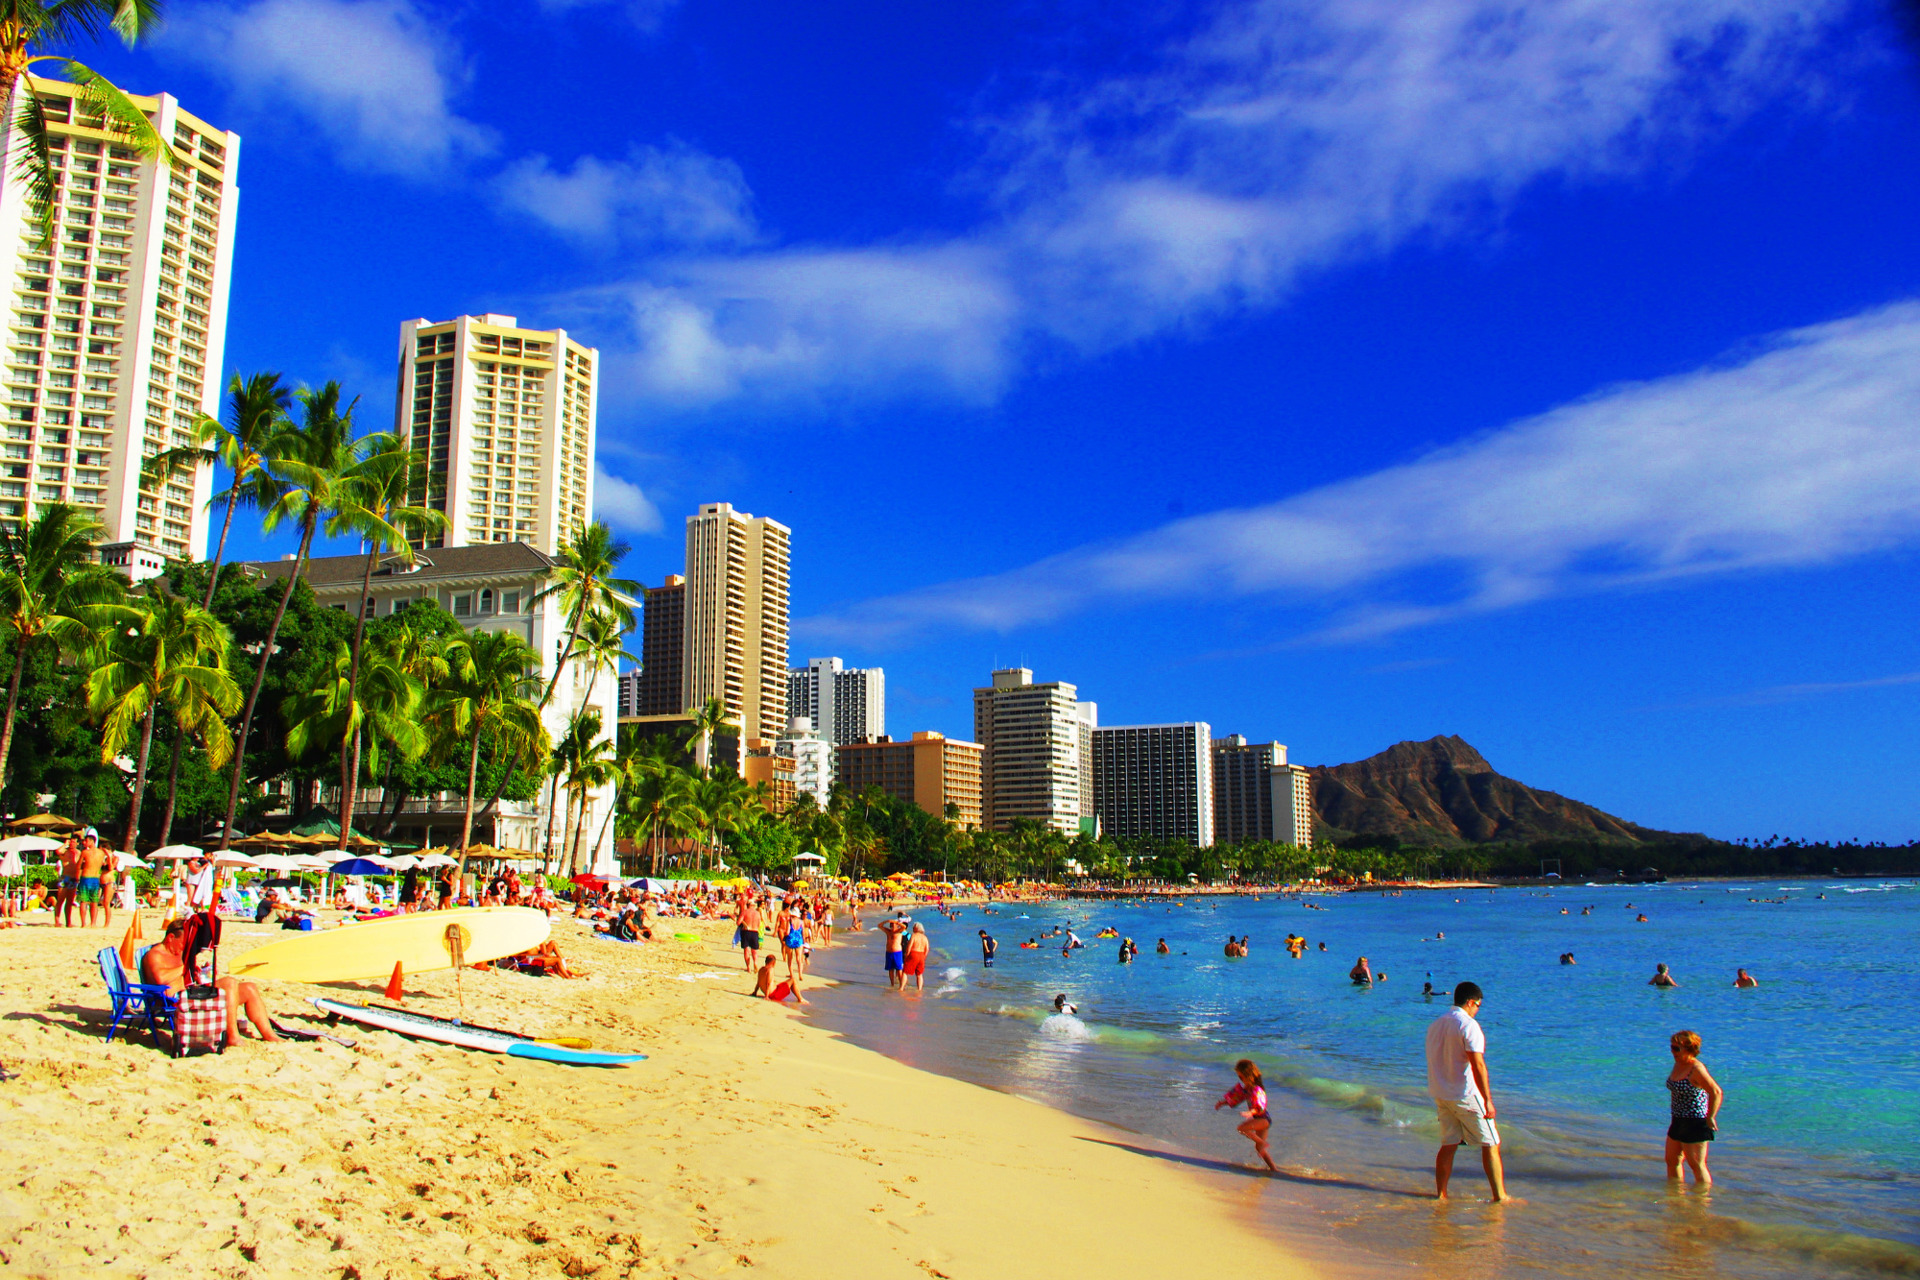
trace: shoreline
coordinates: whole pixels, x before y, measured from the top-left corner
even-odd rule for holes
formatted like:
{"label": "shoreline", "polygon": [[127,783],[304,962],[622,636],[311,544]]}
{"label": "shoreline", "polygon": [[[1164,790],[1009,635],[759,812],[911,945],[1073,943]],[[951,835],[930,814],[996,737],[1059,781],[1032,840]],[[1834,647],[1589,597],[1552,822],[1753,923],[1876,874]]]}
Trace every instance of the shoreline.
{"label": "shoreline", "polygon": [[[12,962],[2,984],[13,1010],[0,1024],[0,1059],[19,1076],[0,1088],[0,1265],[19,1275],[149,1275],[188,1265],[202,1275],[405,1276],[712,1275],[746,1268],[791,1277],[854,1265],[865,1275],[962,1278],[1053,1274],[1063,1265],[1117,1268],[1140,1276],[1253,1266],[1304,1279],[1315,1272],[1255,1225],[1240,1179],[1152,1157],[1151,1142],[1033,1101],[908,1066],[743,994],[749,982],[723,944],[731,922],[674,921],[704,940],[633,946],[595,940],[571,920],[555,920],[554,940],[589,976],[576,981],[492,971],[460,975],[468,1016],[541,1034],[591,1035],[596,1047],[645,1051],[650,1061],[611,1071],[571,1068],[439,1046],[354,1026],[332,1029],[358,1045],[244,1043],[224,1053],[174,1060],[149,1044],[144,1029],[105,1045],[107,1006],[94,953],[119,939],[121,915],[112,931],[30,926],[0,934]],[[380,982],[311,987],[262,984],[276,1018],[298,1027],[307,995],[379,999]],[[457,1010],[451,973],[408,977],[405,1007],[438,1014]],[[223,962],[278,935],[234,921],[222,946]],[[157,1180],[153,1194],[113,1197],[108,1189]]]}

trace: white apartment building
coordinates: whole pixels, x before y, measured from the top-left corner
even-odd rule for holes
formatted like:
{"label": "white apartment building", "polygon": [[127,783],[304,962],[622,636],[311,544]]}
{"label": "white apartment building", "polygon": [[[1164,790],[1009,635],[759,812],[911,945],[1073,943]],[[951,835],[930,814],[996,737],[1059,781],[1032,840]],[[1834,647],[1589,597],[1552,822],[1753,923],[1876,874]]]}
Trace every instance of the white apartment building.
{"label": "white apartment building", "polygon": [[516,317],[489,313],[437,323],[418,318],[401,324],[395,429],[426,455],[426,474],[416,498],[446,513],[450,524],[442,538],[427,545],[463,546],[508,541],[526,541],[549,555],[592,520],[592,471],[597,429],[597,349],[581,346],[563,331],[519,328]]}
{"label": "white apartment building", "polygon": [[788,716],[805,717],[818,728],[820,735],[835,746],[885,736],[885,677],[883,668],[845,668],[838,657],[811,659],[806,667],[791,669],[788,674]]}
{"label": "white apartment building", "polygon": [[687,518],[681,708],[698,708],[717,698],[745,738],[778,739],[787,727],[788,595],[790,529],[776,521],[736,511],[729,503],[712,503]]}
{"label": "white apartment building", "polygon": [[1213,766],[1210,727],[1205,721],[1166,724],[1099,727],[1092,731],[1092,765],[1094,804],[1103,834],[1117,838],[1137,837],[1183,840],[1201,848],[1214,844]]}
{"label": "white apartment building", "polygon": [[1082,742],[1092,729],[1073,684],[1061,682],[1034,684],[1031,669],[1017,668],[992,672],[992,685],[974,689],[974,740],[982,746],[981,781],[982,828],[1004,831],[1015,817],[1026,817],[1070,836],[1095,829],[1090,800],[1083,802],[1084,766]]}
{"label": "white apartment building", "polygon": [[[549,583],[556,560],[524,542],[435,549],[419,552],[412,567],[390,559],[375,570],[365,605],[370,617],[401,613],[422,601],[434,601],[470,630],[518,632],[542,658],[540,680],[550,679],[568,628],[557,596],[534,604],[533,597]],[[600,713],[603,741],[613,743],[617,729],[618,678],[611,663],[596,670],[577,657],[559,682],[542,720],[551,738],[559,739],[576,710],[591,709]],[[553,859],[563,861],[574,846],[574,832],[561,820],[550,824],[546,786],[531,802],[501,801],[494,816],[476,827],[474,841],[543,853],[551,826]],[[464,792],[408,798],[395,825],[396,838],[424,845],[457,842],[463,817]],[[320,605],[351,611],[361,591],[363,555],[310,558],[305,575]],[[611,813],[616,791],[610,784],[589,794],[579,846],[583,865],[599,874],[617,874]],[[366,816],[385,809],[391,800],[378,787],[364,787],[356,798],[356,812]],[[291,559],[247,565],[269,582],[282,581],[293,565]],[[562,818],[566,812],[564,791],[558,807]]]}
{"label": "white apartment building", "polygon": [[50,123],[52,159],[58,176],[51,243],[34,217],[19,163],[17,135],[8,128],[1,157],[0,230],[11,288],[6,349],[7,412],[0,424],[0,522],[30,521],[44,504],[67,502],[99,518],[107,528],[104,556],[139,578],[159,572],[166,558],[204,558],[207,535],[203,512],[213,493],[211,467],[160,485],[140,483],[143,461],[166,448],[189,444],[198,416],[219,412],[237,187],[239,137],[185,112],[171,95],[131,96],[170,145],[171,166],[140,158],[87,113],[74,85],[27,76],[20,89],[36,95]]}
{"label": "white apartment building", "polygon": [[803,715],[790,718],[788,729],[775,742],[774,753],[795,761],[793,781],[796,795],[810,794],[823,810],[828,804],[835,775],[836,752],[834,745],[815,732],[809,719]]}

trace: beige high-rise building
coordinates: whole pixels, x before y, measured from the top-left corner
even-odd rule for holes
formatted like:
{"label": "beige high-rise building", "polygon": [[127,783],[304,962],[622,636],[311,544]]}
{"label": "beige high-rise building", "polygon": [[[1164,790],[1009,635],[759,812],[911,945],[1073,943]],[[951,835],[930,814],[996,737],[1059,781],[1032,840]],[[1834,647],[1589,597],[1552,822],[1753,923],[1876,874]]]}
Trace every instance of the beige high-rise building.
{"label": "beige high-rise building", "polygon": [[683,604],[685,635],[682,666],[683,709],[699,707],[716,697],[747,738],[777,739],[787,725],[788,588],[790,529],[774,520],[735,511],[729,503],[702,504],[697,514],[687,518],[686,579]]}
{"label": "beige high-rise building", "polygon": [[1004,831],[1015,817],[1026,817],[1068,835],[1096,830],[1090,794],[1090,773],[1085,767],[1082,742],[1091,737],[1093,720],[1091,705],[1078,702],[1076,685],[1060,682],[1034,684],[1031,669],[1017,668],[992,672],[992,685],[974,689],[974,737],[983,749],[981,769],[982,826],[989,830]]}
{"label": "beige high-rise building", "polygon": [[0,234],[13,287],[5,357],[8,407],[0,429],[0,523],[25,523],[49,503],[68,502],[99,518],[107,527],[106,558],[140,578],[158,572],[166,558],[202,558],[207,550],[205,510],[214,484],[210,466],[161,484],[141,484],[143,461],[164,449],[187,444],[199,415],[219,412],[240,139],[183,110],[171,95],[132,96],[171,147],[171,166],[141,158],[87,114],[75,85],[29,77],[27,82],[47,116],[58,183],[53,207],[55,236],[48,244],[34,220],[18,160],[19,139],[9,128],[0,159],[6,178],[0,193]]}
{"label": "beige high-rise building", "polygon": [[598,351],[571,340],[564,330],[525,330],[512,315],[482,314],[437,323],[418,318],[401,324],[396,429],[426,456],[427,470],[416,498],[446,513],[450,523],[444,536],[426,545],[462,546],[521,540],[550,555],[592,520],[592,471],[596,440]]}

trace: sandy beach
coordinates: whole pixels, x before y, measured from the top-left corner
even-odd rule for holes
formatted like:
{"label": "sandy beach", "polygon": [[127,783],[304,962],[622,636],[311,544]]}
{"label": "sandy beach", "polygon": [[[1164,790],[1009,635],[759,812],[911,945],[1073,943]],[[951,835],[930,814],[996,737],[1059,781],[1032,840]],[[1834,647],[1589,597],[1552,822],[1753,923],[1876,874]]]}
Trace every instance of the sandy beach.
{"label": "sandy beach", "polygon": [[[108,1005],[94,955],[122,935],[123,915],[110,933],[32,925],[2,933],[0,1060],[18,1077],[0,1086],[0,1268],[21,1276],[477,1277],[767,1274],[982,1278],[1057,1275],[1062,1268],[1143,1278],[1218,1273],[1304,1276],[1308,1270],[1251,1224],[1257,1180],[1219,1176],[1108,1144],[1140,1139],[1007,1095],[916,1070],[839,1040],[790,1011],[749,999],[738,959],[710,941],[630,946],[597,941],[571,921],[555,921],[555,941],[589,976],[573,982],[490,970],[461,975],[470,1019],[539,1034],[589,1036],[597,1048],[645,1052],[649,1061],[620,1069],[581,1069],[438,1046],[353,1026],[334,1029],[358,1045],[246,1042],[227,1053],[172,1060],[143,1031],[104,1044]],[[275,1016],[301,1027],[310,995],[378,999],[378,984],[267,987]],[[409,978],[406,1007],[436,1014],[457,1010],[451,972]],[[230,921],[222,960],[283,935]]]}

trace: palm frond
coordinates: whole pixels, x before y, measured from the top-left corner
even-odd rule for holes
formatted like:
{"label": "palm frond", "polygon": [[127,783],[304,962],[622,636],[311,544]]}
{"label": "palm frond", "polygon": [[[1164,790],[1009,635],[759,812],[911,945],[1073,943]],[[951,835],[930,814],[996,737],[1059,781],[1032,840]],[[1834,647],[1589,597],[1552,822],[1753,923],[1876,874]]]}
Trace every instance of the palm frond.
{"label": "palm frond", "polygon": [[45,248],[52,244],[55,233],[55,206],[57,175],[51,157],[50,130],[43,103],[28,80],[24,78],[15,88],[16,103],[13,115],[13,131],[21,146],[16,161],[15,173],[25,185],[29,219],[42,230],[38,247]]}
{"label": "palm frond", "polygon": [[88,112],[99,115],[104,119],[106,132],[128,146],[142,157],[154,161],[163,168],[170,168],[176,163],[171,150],[144,111],[123,91],[92,69],[72,59],[63,59],[65,77],[80,90],[79,98]]}

